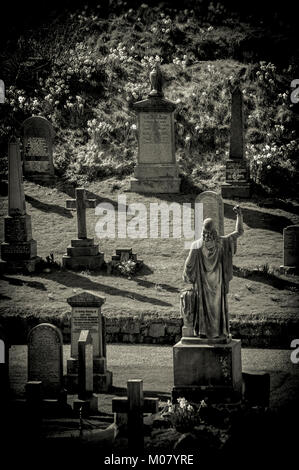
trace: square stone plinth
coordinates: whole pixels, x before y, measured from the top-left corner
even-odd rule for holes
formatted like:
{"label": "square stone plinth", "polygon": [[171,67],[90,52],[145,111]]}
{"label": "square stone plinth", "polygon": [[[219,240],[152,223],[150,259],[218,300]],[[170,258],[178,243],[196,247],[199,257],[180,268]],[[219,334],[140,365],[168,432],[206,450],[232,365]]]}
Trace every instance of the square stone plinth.
{"label": "square stone plinth", "polygon": [[173,347],[174,382],[173,397],[174,400],[181,397],[197,402],[207,397],[213,401],[219,402],[228,400],[237,401],[241,399],[242,391],[241,343],[241,340],[232,340],[226,344],[222,344],[218,343],[210,344],[197,343],[196,338],[191,342],[183,345],[182,340]]}
{"label": "square stone plinth", "polygon": [[[111,389],[112,383],[112,372],[107,370],[106,365],[106,358],[94,358],[93,363],[93,388],[95,393],[107,392]],[[78,360],[75,358],[71,358],[67,360],[67,366],[66,387],[69,393],[78,393]]]}
{"label": "square stone plinth", "polygon": [[130,182],[130,191],[140,193],[166,193],[164,194],[171,193],[180,193],[180,182],[181,182],[180,178],[159,178],[150,178],[144,179],[132,178]]}
{"label": "square stone plinth", "polygon": [[104,262],[104,253],[99,253],[92,256],[87,255],[73,256],[63,255],[62,260],[62,264],[63,268],[72,270],[85,269],[93,270],[101,268]]}
{"label": "square stone plinth", "polygon": [[250,183],[238,183],[232,184],[228,183],[224,183],[221,187],[221,194],[224,199],[245,198],[243,199],[250,198],[251,196],[251,187]]}

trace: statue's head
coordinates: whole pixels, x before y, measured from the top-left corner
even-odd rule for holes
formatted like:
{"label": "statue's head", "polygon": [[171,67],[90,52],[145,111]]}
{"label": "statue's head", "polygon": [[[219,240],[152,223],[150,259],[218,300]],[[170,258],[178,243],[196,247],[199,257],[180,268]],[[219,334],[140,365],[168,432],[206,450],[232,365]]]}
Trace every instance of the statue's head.
{"label": "statue's head", "polygon": [[218,241],[218,235],[213,219],[209,218],[207,218],[203,221],[202,236],[203,242],[208,248],[211,247],[215,246],[215,245]]}

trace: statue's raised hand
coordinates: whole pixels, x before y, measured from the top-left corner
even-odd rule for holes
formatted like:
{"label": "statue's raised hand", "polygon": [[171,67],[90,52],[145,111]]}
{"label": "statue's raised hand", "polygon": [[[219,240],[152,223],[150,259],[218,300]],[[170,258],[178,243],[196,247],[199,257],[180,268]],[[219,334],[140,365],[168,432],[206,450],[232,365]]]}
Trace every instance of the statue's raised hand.
{"label": "statue's raised hand", "polygon": [[241,215],[242,213],[241,207],[238,205],[233,207],[233,211],[238,215]]}

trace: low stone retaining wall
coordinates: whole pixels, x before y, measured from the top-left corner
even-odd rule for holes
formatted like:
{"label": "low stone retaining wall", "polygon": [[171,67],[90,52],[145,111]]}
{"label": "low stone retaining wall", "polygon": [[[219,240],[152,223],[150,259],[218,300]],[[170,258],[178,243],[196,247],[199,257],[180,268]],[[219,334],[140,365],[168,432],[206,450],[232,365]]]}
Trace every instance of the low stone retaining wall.
{"label": "low stone retaining wall", "polygon": [[[173,345],[180,340],[181,336],[182,319],[178,318],[166,318],[142,319],[138,317],[129,317],[110,317],[106,318],[106,337],[108,343],[157,344]],[[292,340],[299,337],[299,319],[261,320],[260,319],[231,319],[231,332],[233,337],[242,339],[242,347],[271,348],[290,348],[290,344]],[[31,328],[35,326],[39,323],[46,322],[52,323],[61,329],[65,343],[70,343],[70,313],[58,316],[45,316],[41,317],[33,316],[17,316],[5,315],[0,318],[0,322],[5,329],[9,337],[11,344],[27,344],[27,336]]]}

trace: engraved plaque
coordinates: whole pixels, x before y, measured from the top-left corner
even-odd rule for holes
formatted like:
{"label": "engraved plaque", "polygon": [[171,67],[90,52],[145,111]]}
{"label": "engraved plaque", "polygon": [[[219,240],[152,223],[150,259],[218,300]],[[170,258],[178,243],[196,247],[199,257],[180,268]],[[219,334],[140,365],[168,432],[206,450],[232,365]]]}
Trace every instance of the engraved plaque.
{"label": "engraved plaque", "polygon": [[146,113],[142,112],[139,116],[139,163],[171,163],[174,159],[174,155],[172,129],[172,115],[169,113],[160,113],[150,112]]}
{"label": "engraved plaque", "polygon": [[297,267],[299,266],[299,225],[295,225],[293,226],[289,226],[283,229],[283,241],[284,245],[283,262],[284,266]]}
{"label": "engraved plaque", "polygon": [[78,342],[80,335],[81,330],[89,330],[92,338],[93,348],[93,352],[94,356],[102,356],[100,337],[101,315],[98,308],[88,307],[75,307],[72,309],[71,330],[71,357],[78,357]]}

